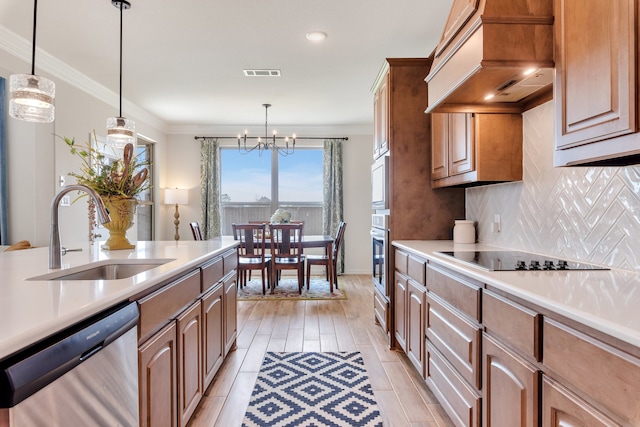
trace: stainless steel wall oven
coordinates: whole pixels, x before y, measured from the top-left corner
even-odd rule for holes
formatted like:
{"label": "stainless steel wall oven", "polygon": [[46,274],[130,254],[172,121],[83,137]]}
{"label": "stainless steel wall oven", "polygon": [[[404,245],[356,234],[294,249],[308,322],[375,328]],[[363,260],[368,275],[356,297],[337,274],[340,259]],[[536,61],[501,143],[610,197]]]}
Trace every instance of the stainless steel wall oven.
{"label": "stainless steel wall oven", "polygon": [[372,277],[374,285],[382,295],[389,297],[388,281],[389,257],[389,239],[388,216],[380,214],[372,214],[372,227],[370,232],[372,240]]}

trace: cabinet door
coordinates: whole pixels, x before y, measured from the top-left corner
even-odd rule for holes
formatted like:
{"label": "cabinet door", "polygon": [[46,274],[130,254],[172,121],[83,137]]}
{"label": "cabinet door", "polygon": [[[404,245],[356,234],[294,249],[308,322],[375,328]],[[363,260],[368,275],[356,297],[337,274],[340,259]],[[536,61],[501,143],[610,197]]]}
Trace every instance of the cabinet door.
{"label": "cabinet door", "polygon": [[154,335],[139,348],[138,358],[139,363],[140,411],[140,426],[145,427],[159,427],[163,426],[176,427],[178,418],[176,393],[177,389],[176,335],[176,322],[172,322]]}
{"label": "cabinet door", "polygon": [[494,427],[537,427],[539,423],[538,418],[540,378],[540,372],[521,357],[505,347],[489,336],[484,334],[483,341],[484,377],[483,382],[484,397],[483,402],[484,425]]}
{"label": "cabinet door", "polygon": [[202,316],[200,299],[177,317],[178,383],[178,393],[179,427],[185,426],[193,413],[203,394],[202,379]]}
{"label": "cabinet door", "polygon": [[407,310],[406,312],[407,298],[407,278],[397,272],[394,274],[394,307],[395,333],[396,341],[403,351],[407,352],[406,339],[407,341],[406,329],[407,317],[406,319]]}
{"label": "cabinet door", "polygon": [[[566,148],[637,131],[636,114],[636,29],[635,25],[636,11],[634,0],[603,0],[589,2],[588,6],[581,0],[555,0],[555,27],[556,77],[554,83],[554,98],[556,102],[556,149]],[[594,146],[593,158],[597,157],[598,146]]]}
{"label": "cabinet door", "polygon": [[225,344],[224,349],[225,356],[235,345],[237,333],[237,273],[235,272],[225,280],[223,284],[224,288],[223,304],[224,314],[224,340]]}
{"label": "cabinet door", "polygon": [[378,150],[377,156],[387,153],[389,147],[389,73],[387,73],[384,78],[377,92],[377,96],[375,104],[377,120],[376,121],[376,128],[375,132],[376,144]]}
{"label": "cabinet door", "polygon": [[224,358],[224,345],[223,338],[224,334],[223,299],[223,285],[219,284],[202,298],[202,311],[203,329],[202,333],[203,341],[203,389],[206,389],[211,383]]}
{"label": "cabinet door", "polygon": [[461,174],[475,170],[474,147],[473,120],[473,115],[469,113],[450,113],[448,123],[449,145],[449,160],[448,167],[450,176]]}
{"label": "cabinet door", "polygon": [[432,113],[431,118],[432,140],[431,139],[432,159],[432,180],[445,178],[449,176],[448,163],[448,113]]}
{"label": "cabinet door", "polygon": [[413,280],[408,280],[407,319],[407,334],[406,353],[409,358],[418,371],[424,376],[424,362],[425,318],[426,296],[426,288],[423,286],[414,282]]}
{"label": "cabinet door", "polygon": [[542,404],[542,427],[616,427],[620,425],[613,421],[560,385],[550,378],[543,376]]}

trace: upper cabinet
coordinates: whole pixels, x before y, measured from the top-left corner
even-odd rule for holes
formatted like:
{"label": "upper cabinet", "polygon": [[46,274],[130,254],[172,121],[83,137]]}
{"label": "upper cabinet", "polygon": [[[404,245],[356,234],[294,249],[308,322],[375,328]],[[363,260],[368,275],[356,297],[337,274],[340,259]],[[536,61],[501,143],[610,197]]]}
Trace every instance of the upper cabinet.
{"label": "upper cabinet", "polygon": [[433,65],[426,80],[429,85],[428,112],[453,112],[520,113],[551,98],[553,78],[553,0],[454,0],[441,40],[434,52]]}
{"label": "upper cabinet", "polygon": [[555,166],[563,166],[587,164],[607,164],[616,165],[635,164],[639,162],[640,138],[638,131],[638,78],[637,74],[638,0],[613,0],[588,2],[588,7],[583,0],[555,0],[555,27],[556,75],[554,83],[556,139]]}
{"label": "upper cabinet", "polygon": [[380,157],[388,152],[389,119],[389,82],[388,63],[385,62],[384,72],[377,81],[378,86],[374,90],[374,140],[373,155],[374,159]]}
{"label": "upper cabinet", "polygon": [[432,187],[463,186],[485,184],[510,181],[522,180],[522,116],[518,114],[436,113],[432,113]]}

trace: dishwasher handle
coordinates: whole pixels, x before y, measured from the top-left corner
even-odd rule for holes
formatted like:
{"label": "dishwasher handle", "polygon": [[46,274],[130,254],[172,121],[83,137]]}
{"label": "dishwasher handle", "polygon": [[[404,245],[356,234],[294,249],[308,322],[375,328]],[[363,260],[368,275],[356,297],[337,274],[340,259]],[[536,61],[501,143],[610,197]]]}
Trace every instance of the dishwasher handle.
{"label": "dishwasher handle", "polygon": [[138,324],[139,312],[136,302],[132,302],[115,307],[40,342],[0,362],[0,408],[10,408],[27,398],[57,379],[111,343]]}

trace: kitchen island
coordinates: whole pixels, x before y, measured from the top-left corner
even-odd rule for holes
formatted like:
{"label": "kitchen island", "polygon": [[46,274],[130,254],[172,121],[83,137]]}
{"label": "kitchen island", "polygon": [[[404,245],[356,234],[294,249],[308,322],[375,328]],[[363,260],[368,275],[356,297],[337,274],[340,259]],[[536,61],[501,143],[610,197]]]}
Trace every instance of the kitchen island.
{"label": "kitchen island", "polygon": [[536,271],[487,271],[439,253],[444,251],[465,252],[505,250],[494,246],[479,244],[456,245],[448,241],[394,241],[395,252],[394,293],[395,334],[398,345],[407,355],[457,426],[479,426],[640,425],[640,405],[636,399],[640,390],[640,275],[624,270]]}
{"label": "kitchen island", "polygon": [[[62,270],[48,270],[48,247],[0,253],[0,268],[2,296],[0,304],[3,320],[0,325],[0,361],[57,333],[121,303],[136,301],[140,313],[137,328],[140,406],[140,425],[186,425],[206,389],[229,351],[234,348],[237,331],[236,319],[237,243],[228,237],[204,241],[137,242],[135,250],[102,251],[98,245],[81,247],[81,251],[68,252],[62,259]],[[84,277],[86,265],[116,264],[123,267],[123,278],[100,280],[95,276]],[[7,412],[0,409],[0,418],[8,417]],[[62,274],[69,278],[51,279]]]}

